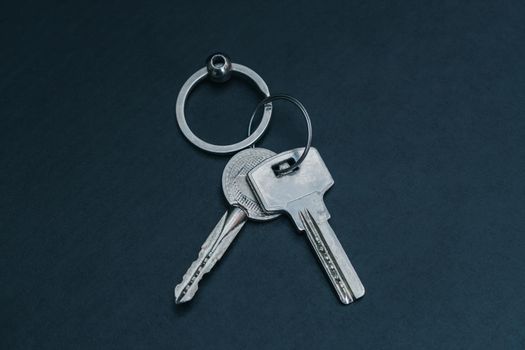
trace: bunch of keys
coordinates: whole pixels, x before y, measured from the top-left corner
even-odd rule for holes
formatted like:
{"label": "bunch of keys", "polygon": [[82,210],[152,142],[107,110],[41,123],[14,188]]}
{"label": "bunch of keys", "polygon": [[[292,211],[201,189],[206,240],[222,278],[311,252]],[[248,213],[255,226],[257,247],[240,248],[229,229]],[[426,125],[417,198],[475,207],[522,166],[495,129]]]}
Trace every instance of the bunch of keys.
{"label": "bunch of keys", "polygon": [[[188,79],[179,92],[176,104],[177,121],[182,132],[188,140],[201,149],[212,153],[225,154],[237,152],[226,165],[222,178],[222,187],[229,207],[203,244],[196,260],[192,263],[175,289],[175,303],[182,303],[190,301],[198,290],[198,285],[205,274],[209,272],[226,251],[248,219],[259,221],[271,220],[285,213],[290,217],[299,231],[305,233],[340,300],[344,304],[350,304],[364,295],[365,290],[347,255],[333,230],[328,222],[330,215],[324,203],[324,193],[335,183],[318,151],[311,146],[312,132],[310,118],[304,106],[296,99],[288,95],[270,95],[268,87],[262,78],[248,67],[234,63],[224,54],[214,54],[208,59],[207,66],[199,70]],[[233,74],[241,75],[251,80],[266,97],[258,105],[251,117],[248,137],[242,141],[232,145],[213,145],[199,138],[191,131],[186,122],[184,110],[187,97],[197,83],[207,78],[215,82],[226,82]],[[302,112],[307,122],[308,138],[306,146],[277,154],[269,150],[252,146],[263,135],[269,124],[273,107],[271,102],[276,100],[286,100],[297,106]],[[263,114],[260,124],[252,134],[251,127],[254,116],[263,107]]]}

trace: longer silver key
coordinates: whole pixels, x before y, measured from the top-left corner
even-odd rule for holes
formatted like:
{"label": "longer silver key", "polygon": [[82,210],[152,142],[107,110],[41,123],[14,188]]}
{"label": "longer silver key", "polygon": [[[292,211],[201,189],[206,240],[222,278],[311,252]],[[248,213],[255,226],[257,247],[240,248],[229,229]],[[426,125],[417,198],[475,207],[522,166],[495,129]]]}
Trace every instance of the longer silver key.
{"label": "longer silver key", "polygon": [[191,265],[183,277],[182,282],[175,287],[175,303],[183,303],[192,299],[198,289],[198,285],[204,274],[208,273],[225,252],[248,219],[263,221],[273,219],[280,214],[268,214],[261,208],[252,191],[246,179],[247,172],[263,161],[275,155],[274,152],[261,148],[249,148],[234,155],[225,167],[222,178],[222,187],[226,198],[231,207],[226,212],[212,231],[202,246],[197,259]]}
{"label": "longer silver key", "polygon": [[296,161],[303,152],[303,147],[282,153],[266,160],[249,172],[248,179],[263,208],[268,212],[273,213],[286,212],[293,220],[297,228],[301,231],[305,231],[311,244],[327,274],[342,303],[348,304],[365,295],[365,290],[348,257],[328,222],[330,216],[323,200],[324,193],[335,183],[332,178],[317,150],[312,148],[298,169],[290,174],[278,177],[273,169],[280,166],[287,166]]}

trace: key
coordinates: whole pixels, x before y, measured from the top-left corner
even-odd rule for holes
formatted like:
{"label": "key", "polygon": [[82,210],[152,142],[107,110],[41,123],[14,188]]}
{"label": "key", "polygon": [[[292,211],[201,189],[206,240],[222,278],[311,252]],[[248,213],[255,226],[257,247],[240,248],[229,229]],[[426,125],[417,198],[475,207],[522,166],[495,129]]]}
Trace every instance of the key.
{"label": "key", "polygon": [[224,194],[231,207],[226,212],[212,231],[202,246],[197,258],[191,265],[184,275],[181,283],[176,286],[174,291],[176,304],[191,301],[198,289],[198,284],[205,274],[209,272],[226,251],[248,219],[259,221],[264,221],[276,218],[280,214],[268,214],[261,208],[250,187],[246,178],[248,171],[263,161],[275,155],[274,152],[261,148],[249,148],[234,155],[225,167],[222,178],[222,185]]}
{"label": "key", "polygon": [[281,169],[294,163],[303,152],[303,147],[279,154],[262,162],[248,173],[248,181],[262,206],[268,213],[287,213],[292,219],[299,231],[305,231],[308,238],[342,303],[347,304],[351,303],[364,295],[365,290],[348,257],[328,222],[330,216],[323,200],[324,193],[335,183],[316,148],[312,148],[297,170],[287,175],[277,176],[274,169]]}

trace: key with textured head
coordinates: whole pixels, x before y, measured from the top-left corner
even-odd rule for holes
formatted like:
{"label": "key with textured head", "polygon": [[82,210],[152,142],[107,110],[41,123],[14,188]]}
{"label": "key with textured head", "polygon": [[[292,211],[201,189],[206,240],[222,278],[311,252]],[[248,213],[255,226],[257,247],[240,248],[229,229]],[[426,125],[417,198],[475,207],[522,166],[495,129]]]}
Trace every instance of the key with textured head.
{"label": "key with textured head", "polygon": [[295,162],[303,152],[303,147],[279,154],[262,162],[248,173],[248,180],[263,208],[270,213],[287,213],[292,219],[299,231],[305,231],[310,242],[339,297],[342,303],[348,304],[363,296],[365,291],[361,282],[344,250],[328,222],[330,216],[323,200],[324,193],[334,184],[333,180],[321,157],[315,148],[311,148],[307,156],[301,164],[298,169],[287,175],[276,176],[275,169],[286,167]]}
{"label": "key with textured head", "polygon": [[234,155],[225,167],[222,178],[223,191],[230,207],[217,224],[201,247],[198,257],[191,265],[183,277],[182,282],[175,287],[175,303],[183,303],[192,299],[198,289],[198,285],[204,274],[208,273],[225,252],[248,219],[264,221],[276,218],[280,214],[268,214],[261,208],[252,191],[247,181],[247,173],[254,167],[266,159],[272,157],[276,153],[262,148],[249,148]]}

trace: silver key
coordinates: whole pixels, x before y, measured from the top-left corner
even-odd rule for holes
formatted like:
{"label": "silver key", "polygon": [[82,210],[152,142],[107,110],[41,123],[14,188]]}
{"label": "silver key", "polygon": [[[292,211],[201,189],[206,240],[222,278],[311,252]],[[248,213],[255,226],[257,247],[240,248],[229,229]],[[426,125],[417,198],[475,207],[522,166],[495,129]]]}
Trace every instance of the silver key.
{"label": "silver key", "polygon": [[175,303],[183,303],[192,299],[198,289],[198,285],[204,274],[208,273],[223,255],[248,219],[263,221],[275,218],[280,214],[268,214],[261,208],[252,191],[247,181],[246,175],[250,170],[263,161],[275,155],[272,151],[261,148],[249,148],[234,155],[225,167],[222,178],[222,185],[225,197],[231,206],[216,225],[202,246],[197,259],[191,265],[183,277],[182,282],[175,287]]}
{"label": "silver key", "polygon": [[309,240],[328,276],[342,303],[348,304],[363,296],[365,292],[364,288],[344,250],[328,222],[330,216],[323,200],[324,193],[335,183],[332,178],[317,150],[312,148],[303,162],[297,170],[288,175],[277,176],[274,171],[275,167],[286,165],[296,161],[303,152],[303,148],[284,152],[266,160],[250,171],[247,178],[263,208],[270,213],[276,213],[285,212],[292,218],[297,228],[301,231],[305,231]]}

